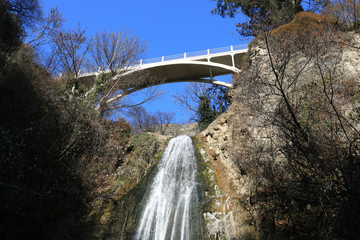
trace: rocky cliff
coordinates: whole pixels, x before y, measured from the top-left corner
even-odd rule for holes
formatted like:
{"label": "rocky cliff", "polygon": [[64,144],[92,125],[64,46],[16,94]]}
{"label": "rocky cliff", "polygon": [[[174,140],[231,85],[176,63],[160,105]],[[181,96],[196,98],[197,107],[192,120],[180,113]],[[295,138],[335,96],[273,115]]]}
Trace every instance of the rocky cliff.
{"label": "rocky cliff", "polygon": [[[345,209],[333,208],[332,197],[342,194],[340,189],[333,190],[331,198],[328,188],[338,188],[326,179],[334,177],[335,179],[344,178],[347,166],[339,162],[341,158],[348,158],[338,153],[333,153],[337,160],[322,161],[329,156],[324,156],[325,149],[335,149],[340,145],[343,150],[351,145],[347,138],[357,139],[360,128],[358,119],[360,75],[360,35],[354,32],[346,33],[338,31],[335,23],[320,15],[306,13],[298,15],[290,24],[281,27],[270,34],[258,37],[249,45],[248,62],[242,73],[234,77],[234,88],[231,93],[233,101],[231,107],[200,134],[203,142],[203,157],[212,163],[210,167],[220,192],[212,195],[218,199],[212,204],[220,206],[204,214],[209,239],[238,239],[242,238],[257,239],[288,239],[292,237],[299,239],[309,239],[314,236],[327,237],[332,236],[336,239],[343,234],[349,234],[341,231],[331,230],[316,222],[325,220],[314,220],[313,216],[324,212],[332,212],[332,218],[338,220]],[[309,191],[312,187],[324,199],[320,200]],[[330,139],[337,139],[338,145],[329,143]],[[350,175],[359,175],[358,169]],[[298,143],[300,151],[292,150],[297,148]],[[219,227],[213,227],[217,221]],[[282,189],[287,189],[285,194]]]}

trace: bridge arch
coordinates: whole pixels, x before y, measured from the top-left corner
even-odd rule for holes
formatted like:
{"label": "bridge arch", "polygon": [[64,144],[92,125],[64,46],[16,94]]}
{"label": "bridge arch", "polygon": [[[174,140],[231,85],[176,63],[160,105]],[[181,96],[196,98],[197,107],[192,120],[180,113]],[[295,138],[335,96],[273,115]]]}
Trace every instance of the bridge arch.
{"label": "bridge arch", "polygon": [[[214,77],[222,75],[232,74],[241,72],[238,68],[218,63],[208,62],[194,61],[185,60],[181,61],[177,61],[176,63],[170,63],[166,62],[158,64],[139,65],[125,73],[125,75],[130,74],[136,71],[147,71],[149,75],[159,80],[159,82],[153,82],[147,86],[149,87],[162,84],[182,82],[190,82],[209,83],[226,87],[231,88],[232,84],[221,81],[216,81]],[[124,73],[121,74],[123,77]],[[140,90],[144,88],[138,89]]]}
{"label": "bridge arch", "polygon": [[[144,85],[135,86],[135,87],[127,91],[128,94],[153,86],[170,83],[185,82],[190,82],[209,83],[222,86],[229,88],[232,88],[232,84],[215,80],[214,77],[231,74],[239,73],[240,71],[239,67],[242,58],[247,52],[247,46],[243,45],[236,46],[231,46],[223,48],[211,49],[206,50],[156,58],[153,59],[141,60],[139,64],[131,67],[126,71],[121,73],[114,77],[114,80],[122,78],[125,75],[144,70],[148,72],[150,76],[159,80],[157,81],[150,81]],[[103,71],[93,72],[80,74],[79,78],[84,78],[95,77]],[[107,101],[111,102],[122,97],[120,93]]]}

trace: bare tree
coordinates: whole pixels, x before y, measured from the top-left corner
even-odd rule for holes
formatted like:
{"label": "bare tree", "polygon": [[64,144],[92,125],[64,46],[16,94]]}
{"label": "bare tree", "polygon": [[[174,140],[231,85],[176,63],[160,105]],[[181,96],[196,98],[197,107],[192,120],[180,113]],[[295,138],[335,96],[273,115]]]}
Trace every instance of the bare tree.
{"label": "bare tree", "polygon": [[110,70],[113,75],[116,72],[120,71],[124,72],[131,66],[138,63],[144,53],[146,48],[145,43],[135,36],[127,32],[110,32],[106,31],[101,33],[96,33],[93,38],[91,51],[93,63],[89,66],[91,70],[98,70],[99,68],[102,70]]}
{"label": "bare tree", "polygon": [[53,41],[56,37],[55,36],[59,31],[63,31],[62,27],[65,20],[62,18],[62,14],[59,12],[57,8],[52,8],[49,13],[47,17],[42,17],[33,28],[26,32],[25,43],[33,48],[37,56],[38,63],[47,69],[49,73],[55,75],[60,73],[64,70],[60,68],[60,59],[58,54],[54,50]]}
{"label": "bare tree", "polygon": [[158,111],[154,114],[156,123],[158,129],[157,130],[160,134],[165,135],[166,133],[166,131],[173,120],[175,113],[169,112],[164,112]]}
{"label": "bare tree", "polygon": [[327,14],[333,16],[344,29],[349,30],[355,29],[359,27],[360,23],[360,2],[357,0],[330,0],[325,6],[323,11]]}
{"label": "bare tree", "polygon": [[[96,102],[99,116],[103,116],[106,112],[108,113],[121,108],[128,108],[138,106],[148,101],[158,98],[162,94],[157,87],[149,88],[155,82],[160,85],[162,79],[156,79],[148,74],[146,71],[139,71],[132,69],[142,58],[146,48],[145,43],[135,36],[127,32],[110,33],[106,32],[96,34],[92,41],[91,54],[92,58],[87,63],[88,70],[95,71],[102,73],[96,78],[94,83],[87,92],[86,96]],[[141,89],[146,89],[142,101],[136,103],[128,102],[126,96]]]}
{"label": "bare tree", "polygon": [[129,108],[126,114],[126,116],[130,119],[130,123],[132,127],[132,129],[136,131],[136,132],[147,131],[154,132],[150,130],[153,125],[154,127],[154,120],[146,110],[144,107],[140,106],[136,106],[136,107]]}
{"label": "bare tree", "polygon": [[231,97],[228,94],[228,88],[221,86],[209,84],[199,83],[188,83],[185,91],[180,94],[174,95],[175,103],[179,105],[187,110],[192,113],[191,120],[196,121],[200,130],[203,130],[221,114],[225,112],[230,106]]}
{"label": "bare tree", "polygon": [[158,133],[164,135],[166,134],[166,131],[173,119],[175,114],[174,113],[170,113],[158,111],[154,113],[147,112],[145,108],[141,106],[137,106],[135,107],[129,108],[125,115],[130,121],[132,128],[137,132],[144,132],[142,131],[149,132]]}
{"label": "bare tree", "polygon": [[23,24],[28,27],[33,27],[41,18],[42,13],[40,7],[39,1],[37,0],[4,0],[4,3],[8,10],[12,13],[16,14],[17,18],[21,21],[21,24]]}
{"label": "bare tree", "polygon": [[79,72],[83,65],[85,57],[88,52],[90,48],[90,41],[86,38],[85,31],[79,24],[76,29],[67,31],[63,30],[58,30],[52,35],[53,49],[53,53],[59,57],[60,65],[63,72],[77,79],[79,75]]}
{"label": "bare tree", "polygon": [[204,95],[206,91],[210,86],[209,84],[201,83],[192,83],[192,82],[186,84],[185,90],[181,93],[174,95],[174,101],[175,103],[191,112],[196,113],[200,102],[200,97]]}
{"label": "bare tree", "polygon": [[[157,87],[149,88],[154,81],[161,84],[161,80],[154,78],[144,71],[134,71],[130,68],[141,59],[145,50],[145,43],[141,41],[136,37],[125,32],[113,33],[106,32],[102,33],[97,33],[94,38],[88,41],[84,30],[79,26],[74,30],[65,31],[61,29],[52,32],[52,52],[48,54],[44,65],[53,72],[58,72],[65,73],[68,78],[74,78],[72,89],[73,94],[80,85],[82,90],[85,90],[84,97],[94,104],[100,118],[107,114],[111,114],[114,110],[118,110],[124,108],[136,107],[146,102],[157,98],[162,95]],[[140,89],[144,89],[143,100],[137,103],[133,103],[126,98],[126,96]],[[87,69],[100,73],[94,78],[79,78],[79,72],[85,65]],[[90,51],[92,57],[88,56]]]}
{"label": "bare tree", "polygon": [[65,20],[62,18],[62,14],[59,12],[57,8],[51,8],[49,13],[47,17],[43,18],[37,22],[37,25],[32,29],[26,33],[25,43],[29,45],[36,51],[40,47],[47,44],[50,44],[52,36],[59,30],[61,29]]}
{"label": "bare tree", "polygon": [[[123,108],[127,108],[136,107],[141,105],[145,103],[156,99],[162,96],[163,92],[156,86],[154,87],[150,87],[154,81],[159,81],[152,76],[150,76],[147,72],[139,71],[135,71],[130,74],[116,75],[112,77],[108,74],[100,74],[96,80],[95,84],[89,91],[89,98],[97,103],[96,109],[98,112],[100,117],[104,116],[105,113],[109,113],[115,110]],[[134,94],[134,92],[141,93],[142,95],[140,102],[134,102],[128,94]],[[141,91],[137,90],[142,88],[144,89]]]}

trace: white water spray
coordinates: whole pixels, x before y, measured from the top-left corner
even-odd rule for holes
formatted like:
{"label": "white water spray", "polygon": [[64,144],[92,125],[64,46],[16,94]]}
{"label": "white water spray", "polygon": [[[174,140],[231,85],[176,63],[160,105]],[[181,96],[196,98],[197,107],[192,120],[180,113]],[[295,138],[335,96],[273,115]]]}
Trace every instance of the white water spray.
{"label": "white water spray", "polygon": [[188,136],[179,136],[171,140],[168,145],[161,160],[158,164],[153,180],[149,186],[146,194],[142,213],[141,214],[138,229],[135,238],[137,240],[179,240],[202,239],[201,218],[198,206],[199,204],[199,195],[198,168],[193,146],[191,140]]}

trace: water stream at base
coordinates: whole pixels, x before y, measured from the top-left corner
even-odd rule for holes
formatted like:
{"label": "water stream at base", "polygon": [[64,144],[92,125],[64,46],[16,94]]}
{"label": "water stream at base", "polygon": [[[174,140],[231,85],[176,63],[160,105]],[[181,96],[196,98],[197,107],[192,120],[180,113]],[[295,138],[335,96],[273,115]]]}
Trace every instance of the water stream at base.
{"label": "water stream at base", "polygon": [[148,187],[143,203],[143,209],[141,214],[135,239],[138,240],[181,240],[202,239],[201,216],[199,208],[199,195],[198,164],[194,152],[194,148],[190,137],[182,135],[172,139],[165,150],[164,154],[158,165],[152,180]]}

